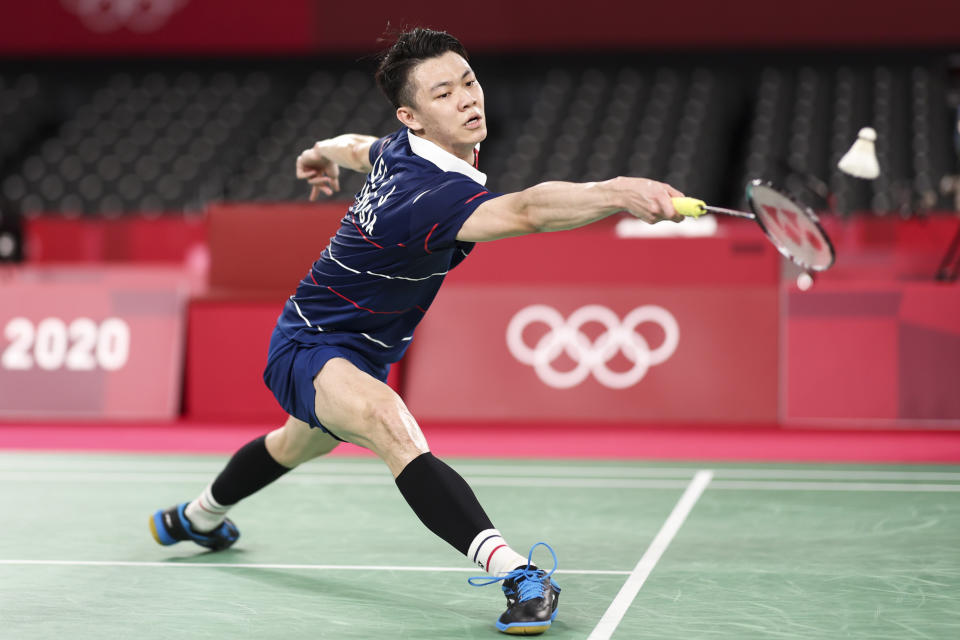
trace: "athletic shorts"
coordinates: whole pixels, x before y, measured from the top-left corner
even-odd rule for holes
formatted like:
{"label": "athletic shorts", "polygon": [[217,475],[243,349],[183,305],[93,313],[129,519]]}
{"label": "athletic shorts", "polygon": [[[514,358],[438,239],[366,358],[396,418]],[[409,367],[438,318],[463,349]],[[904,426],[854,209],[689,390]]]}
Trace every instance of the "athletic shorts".
{"label": "athletic shorts", "polygon": [[313,427],[318,428],[337,437],[320,423],[315,412],[315,389],[312,381],[329,359],[344,358],[361,370],[383,382],[387,379],[389,364],[376,363],[359,351],[349,346],[350,336],[339,334],[324,336],[325,342],[314,344],[301,343],[289,339],[279,328],[275,328],[270,341],[267,363],[263,376],[266,385],[286,412]]}

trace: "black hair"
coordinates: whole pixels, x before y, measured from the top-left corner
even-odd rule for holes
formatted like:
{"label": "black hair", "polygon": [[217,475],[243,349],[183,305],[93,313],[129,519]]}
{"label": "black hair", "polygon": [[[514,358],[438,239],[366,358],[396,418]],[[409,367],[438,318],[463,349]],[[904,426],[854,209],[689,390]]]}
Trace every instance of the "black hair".
{"label": "black hair", "polygon": [[389,101],[396,107],[413,105],[413,87],[410,86],[409,77],[411,70],[422,61],[440,56],[449,51],[456,53],[465,59],[469,59],[466,49],[455,37],[445,32],[418,27],[398,34],[393,45],[380,55],[375,78],[377,84]]}

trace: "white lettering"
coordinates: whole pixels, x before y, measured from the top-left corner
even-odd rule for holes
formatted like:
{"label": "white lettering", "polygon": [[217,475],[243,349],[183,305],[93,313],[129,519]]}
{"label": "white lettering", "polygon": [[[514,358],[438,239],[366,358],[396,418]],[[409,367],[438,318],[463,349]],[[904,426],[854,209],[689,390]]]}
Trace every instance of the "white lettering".
{"label": "white lettering", "polygon": [[378,203],[377,206],[382,206],[390,196],[394,193],[396,189],[396,184],[391,189],[386,195],[382,196],[378,199]]}
{"label": "white lettering", "polygon": [[380,197],[378,190],[393,178],[387,174],[388,168],[381,155],[376,160],[362,188],[356,197],[352,210],[357,219],[357,224],[366,235],[373,235],[375,224],[377,220],[375,209],[383,205],[396,189],[395,184],[389,192]]}
{"label": "white lettering", "polygon": [[10,341],[0,356],[0,367],[10,370],[28,370],[38,367],[45,370],[56,370],[64,368],[68,370],[85,371],[97,368],[110,371],[121,369],[127,364],[130,352],[130,329],[128,324],[120,318],[108,318],[99,324],[89,318],[77,318],[68,325],[60,318],[50,317],[42,320],[35,326],[28,318],[18,317],[8,321],[4,329],[4,337]]}
{"label": "white lettering", "polygon": [[33,367],[34,361],[29,351],[34,341],[35,330],[32,322],[26,318],[18,317],[10,320],[7,324],[4,331],[6,339],[11,342],[3,353],[0,363],[5,369],[16,370],[28,370]]}

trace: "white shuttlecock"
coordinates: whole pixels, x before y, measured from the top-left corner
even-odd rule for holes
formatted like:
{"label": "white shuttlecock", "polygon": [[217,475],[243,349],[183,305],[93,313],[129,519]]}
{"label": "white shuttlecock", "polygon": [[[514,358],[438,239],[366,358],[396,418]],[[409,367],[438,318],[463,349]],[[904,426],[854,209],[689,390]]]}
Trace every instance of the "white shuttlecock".
{"label": "white shuttlecock", "polygon": [[845,173],[852,176],[865,179],[874,179],[879,176],[880,170],[875,150],[876,132],[873,128],[865,127],[858,132],[858,137],[848,152],[838,161],[838,168]]}

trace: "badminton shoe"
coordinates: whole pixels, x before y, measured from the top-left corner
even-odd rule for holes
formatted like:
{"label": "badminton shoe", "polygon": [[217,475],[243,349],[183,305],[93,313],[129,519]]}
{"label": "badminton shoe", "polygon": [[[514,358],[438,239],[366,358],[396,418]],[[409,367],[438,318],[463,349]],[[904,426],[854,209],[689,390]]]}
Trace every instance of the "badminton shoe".
{"label": "badminton shoe", "polygon": [[[540,541],[531,548],[527,565],[516,569],[501,577],[482,576],[470,578],[469,583],[474,586],[483,586],[502,581],[502,589],[507,601],[507,609],[496,622],[497,629],[504,633],[516,635],[537,635],[545,632],[551,625],[558,612],[558,600],[561,589],[551,577],[556,569],[557,561],[556,555],[550,546]],[[547,573],[532,564],[532,555],[535,548],[542,545],[549,550],[554,560],[554,568]]]}
{"label": "badminton shoe", "polygon": [[233,545],[239,537],[239,531],[231,520],[226,519],[213,531],[202,533],[195,531],[183,511],[189,503],[185,502],[165,510],[157,510],[150,519],[149,524],[152,535],[156,542],[162,545],[171,545],[181,541],[190,540],[201,546],[217,551],[226,549]]}

